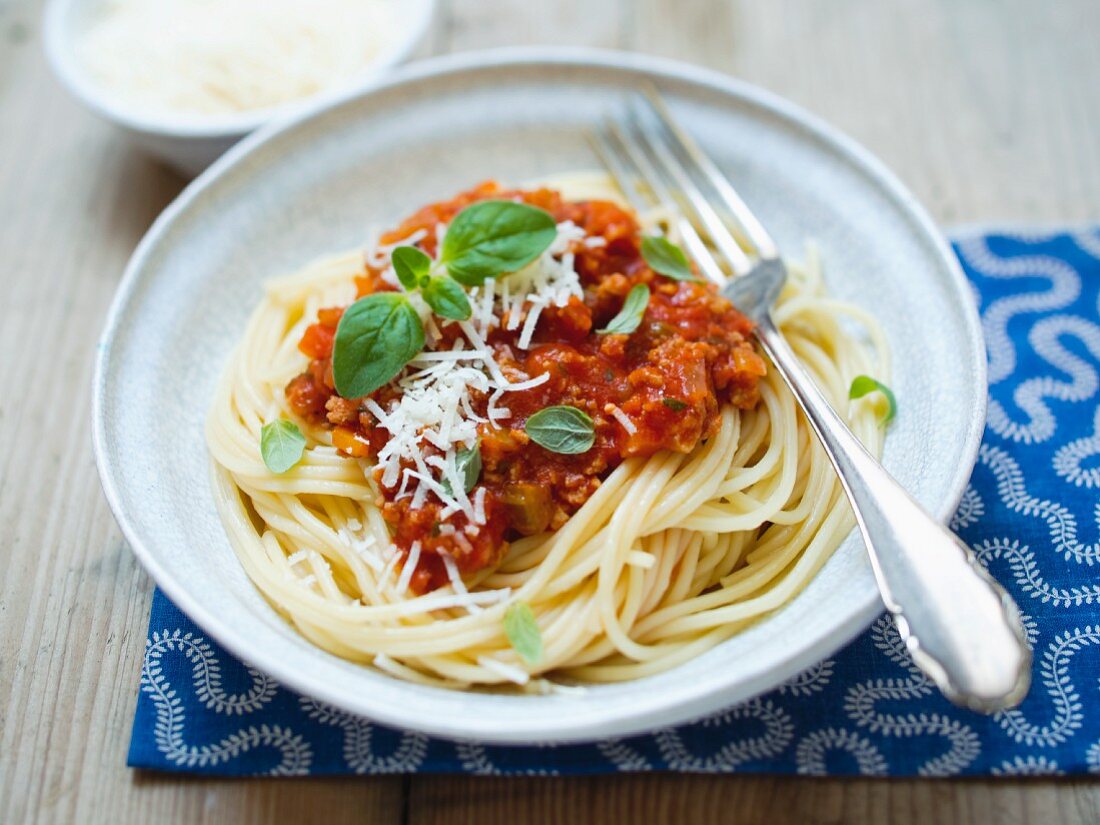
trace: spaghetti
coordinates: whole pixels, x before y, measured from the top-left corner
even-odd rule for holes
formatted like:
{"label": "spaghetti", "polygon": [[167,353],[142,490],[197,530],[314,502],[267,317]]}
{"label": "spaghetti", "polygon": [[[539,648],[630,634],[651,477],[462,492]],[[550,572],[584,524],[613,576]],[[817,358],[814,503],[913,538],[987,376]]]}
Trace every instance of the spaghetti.
{"label": "spaghetti", "polygon": [[[627,404],[599,406],[593,452],[613,443],[623,448],[582,497],[560,501],[529,531],[512,521],[499,557],[457,550],[488,529],[498,493],[492,452],[468,496],[460,495],[455,457],[474,436],[460,434],[425,453],[439,472],[434,481],[406,449],[386,471],[383,446],[397,442],[398,413],[418,416],[419,434],[459,426],[416,404],[414,389],[443,379],[493,324],[524,334],[536,303],[544,297],[543,319],[529,322],[534,336],[570,304],[571,249],[600,245],[559,222],[555,243],[542,256],[548,288],[502,297],[502,284],[539,280],[528,270],[468,290],[473,318],[451,324],[427,317],[428,347],[395,379],[357,407],[352,428],[307,420],[290,386],[316,364],[298,347],[328,308],[351,304],[364,269],[363,254],[353,252],[316,262],[295,274],[272,281],[223,377],[207,423],[215,498],[229,537],[246,572],[268,601],[310,641],[339,656],[371,664],[401,679],[448,686],[519,685],[529,691],[552,690],[559,679],[586,682],[624,681],[665,670],[701,653],[790,601],[818,571],[854,524],[837,479],[790,393],[773,369],[756,375],[749,346],[717,342],[723,355],[743,367],[688,446],[631,453],[639,438],[669,439],[671,430]],[[774,315],[788,342],[857,435],[874,452],[881,452],[883,432],[874,401],[848,399],[850,383],[861,374],[887,378],[889,365],[884,335],[868,313],[826,297],[816,252],[811,251],[804,266],[793,268]],[[488,399],[458,422],[488,439],[515,416],[533,419],[523,393],[549,392],[540,375],[497,374],[487,358],[465,362],[482,376],[473,398]],[[265,466],[259,446],[264,425],[281,418],[302,421],[307,444],[299,462],[282,474]],[[619,199],[608,181],[582,176],[555,181],[563,197]],[[530,618],[540,642],[536,656],[515,642],[505,620],[519,605]],[[399,243],[417,243],[428,233],[408,233],[398,242],[371,246],[366,269],[395,277],[385,263]],[[413,541],[407,520],[433,506],[436,521]],[[638,216],[647,231],[658,227],[661,215]],[[666,406],[690,416],[689,400]],[[654,296],[662,279],[648,273]],[[342,402],[328,403],[329,422]],[[535,450],[551,466],[560,459]],[[685,295],[676,285],[663,293]]]}

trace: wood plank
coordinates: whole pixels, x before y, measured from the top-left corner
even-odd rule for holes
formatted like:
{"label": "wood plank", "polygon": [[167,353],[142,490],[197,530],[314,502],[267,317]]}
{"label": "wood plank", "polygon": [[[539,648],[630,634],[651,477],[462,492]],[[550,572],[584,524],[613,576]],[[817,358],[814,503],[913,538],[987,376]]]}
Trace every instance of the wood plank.
{"label": "wood plank", "polygon": [[1100,821],[1100,805],[1095,784],[1088,781],[1013,781],[843,780],[764,776],[680,776],[644,775],[572,778],[415,778],[409,797],[409,822],[413,825],[515,825],[572,825],[579,822],[644,822],[648,825],[735,821],[740,825],[772,825],[786,822],[815,825],[935,823],[941,825],[987,822],[1003,825],[1083,825]]}
{"label": "wood plank", "polygon": [[108,810],[120,811],[125,822],[143,823],[164,822],[202,823],[206,825],[266,825],[273,823],[323,822],[327,825],[362,823],[395,823],[401,821],[405,781],[398,777],[353,777],[275,780],[192,779],[175,776],[164,777],[146,774],[136,776],[118,807],[81,807],[85,811]]}
{"label": "wood plank", "polygon": [[440,5],[441,17],[436,48],[441,53],[501,47],[532,45],[560,45],[611,48],[620,48],[625,45],[629,16],[623,12],[630,5],[619,0],[596,2],[589,0],[554,0],[550,2],[529,2],[525,0],[448,0]]}
{"label": "wood plank", "polygon": [[[699,36],[707,52],[695,51],[692,38],[684,38],[672,56],[704,62],[775,91],[807,107],[861,141],[893,168],[943,224],[980,221],[1080,221],[1096,218],[1100,176],[1100,108],[1096,89],[1100,83],[1100,50],[1078,33],[1100,27],[1100,5],[1088,0],[1035,3],[1024,0],[984,3],[841,0],[822,4],[811,0],[774,0],[765,4],[738,0],[729,19]],[[639,27],[637,49],[661,48],[676,30],[667,19],[701,0],[657,0],[655,14]]]}
{"label": "wood plank", "polygon": [[38,3],[0,5],[0,249],[4,262],[4,299],[0,301],[0,434],[0,524],[5,525],[5,570],[0,593],[0,822],[89,820],[94,813],[120,821],[268,822],[277,814],[293,821],[326,809],[326,821],[394,820],[400,816],[404,784],[401,778],[283,783],[199,781],[133,775],[125,766],[152,585],[127,549],[102,498],[91,454],[89,410],[92,357],[104,314],[126,260],[149,223],[185,184],[176,174],[128,149],[111,129],[91,117],[55,85],[38,50]]}

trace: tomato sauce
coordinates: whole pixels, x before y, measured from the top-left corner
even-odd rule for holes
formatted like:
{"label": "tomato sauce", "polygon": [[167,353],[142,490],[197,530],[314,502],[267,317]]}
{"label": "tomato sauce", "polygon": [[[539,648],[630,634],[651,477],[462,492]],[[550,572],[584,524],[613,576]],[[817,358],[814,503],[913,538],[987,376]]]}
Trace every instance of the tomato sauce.
{"label": "tomato sauce", "polygon": [[[448,583],[439,552],[450,552],[463,574],[499,563],[511,538],[558,529],[591,497],[605,477],[626,458],[670,450],[687,453],[718,430],[723,403],[747,410],[758,402],[758,383],[766,367],[750,341],[753,324],[706,282],[673,280],[653,272],[640,254],[641,229],[631,213],[608,201],[567,202],[554,190],[506,191],[489,181],[451,200],[428,205],[381,238],[383,244],[396,243],[423,229],[428,234],[416,245],[434,257],[437,224],[449,222],[466,205],[487,198],[516,198],[549,211],[557,222],[572,220],[590,236],[604,239],[602,245],[574,244],[575,265],[585,296],[543,311],[528,350],[517,347],[520,330],[492,329],[487,340],[502,368],[518,369],[532,378],[547,373],[550,379],[530,390],[507,393],[500,403],[512,413],[500,426],[480,425],[483,469],[477,486],[485,488],[485,524],[469,526],[462,512],[451,515],[445,528],[438,517],[444,505],[431,494],[421,507],[411,508],[411,498],[396,499],[397,490],[383,488],[380,505],[397,547],[404,552],[419,540],[422,552],[410,586],[419,594]],[[324,309],[304,334],[298,346],[311,359],[308,369],[289,383],[285,391],[291,410],[314,425],[332,428],[334,445],[348,456],[371,458],[390,437],[356,399],[342,399],[334,389],[331,362],[333,339],[343,308]],[[595,443],[579,456],[554,453],[532,442],[523,428],[529,415],[552,405],[571,405],[586,412],[595,424]],[[626,294],[637,284],[647,284],[652,295],[640,325],[632,334],[597,334],[621,310]],[[381,280],[381,271],[367,267],[357,281],[359,296],[393,287]],[[385,407],[396,391],[387,385],[371,396]],[[457,325],[443,326],[444,346],[458,336]],[[474,410],[483,415],[489,399],[472,395]],[[617,418],[627,416],[633,433]]]}

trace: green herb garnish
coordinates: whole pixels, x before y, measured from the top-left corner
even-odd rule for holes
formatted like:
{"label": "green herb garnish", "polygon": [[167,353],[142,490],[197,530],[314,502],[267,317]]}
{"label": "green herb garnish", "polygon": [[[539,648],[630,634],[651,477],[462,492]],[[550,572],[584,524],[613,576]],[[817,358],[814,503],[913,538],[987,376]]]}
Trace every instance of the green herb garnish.
{"label": "green herb garnish", "polygon": [[[462,480],[464,487],[464,492],[469,493],[477,483],[482,469],[482,460],[480,452],[480,443],[476,443],[473,448],[464,448],[457,451],[455,457],[455,467],[458,477]],[[448,496],[454,496],[448,477],[444,476],[441,480],[441,484]]]}
{"label": "green herb garnish", "polygon": [[625,299],[622,309],[609,323],[605,328],[596,331],[601,334],[629,334],[634,332],[640,324],[651,296],[648,286],[644,284],[637,284],[630,290]]}
{"label": "green herb garnish", "polygon": [[286,419],[281,418],[263,425],[261,432],[260,449],[262,458],[268,469],[277,474],[284,473],[298,463],[302,458],[307,441],[296,424]]}
{"label": "green herb garnish", "polygon": [[393,251],[391,258],[394,269],[399,281],[405,289],[411,291],[416,289],[422,278],[428,277],[432,264],[432,259],[425,253],[414,246],[400,246]]}
{"label": "green herb garnish", "polygon": [[687,403],[679,399],[673,398],[663,398],[662,403],[668,408],[677,412],[682,411],[689,406]]}
{"label": "green herb garnish", "polygon": [[471,317],[472,311],[467,295],[460,284],[453,279],[445,275],[431,277],[421,291],[422,296],[426,302],[437,315],[450,320],[466,320]]}
{"label": "green herb garnish", "polygon": [[[483,283],[485,279],[520,270],[545,251],[557,235],[554,218],[544,210],[519,203],[498,200],[474,203],[459,212],[449,226],[436,262],[415,246],[399,246],[390,255],[397,278],[408,293],[417,290],[434,313],[449,320],[468,320],[472,314],[470,302],[461,284],[472,286]],[[345,311],[336,330],[332,356],[333,376],[337,391],[344,398],[362,398],[392,380],[424,346],[424,330],[418,314],[405,294],[385,292],[362,297]]]}
{"label": "green herb garnish", "polygon": [[518,271],[534,260],[547,249],[556,237],[556,225],[552,216],[544,210],[521,203],[499,200],[489,200],[471,204],[458,213],[449,226],[443,242],[439,261],[454,279],[468,286],[478,286],[488,278]]}
{"label": "green herb garnish", "polygon": [[853,380],[849,391],[849,399],[858,399],[872,392],[878,391],[885,397],[888,403],[888,410],[882,421],[883,425],[888,423],[897,415],[897,404],[895,395],[889,387],[868,375],[860,375]]}
{"label": "green herb garnish", "polygon": [[593,422],[590,416],[575,407],[562,405],[544,408],[527,419],[524,429],[532,441],[550,451],[561,454],[577,454],[584,453],[592,447],[595,439]]}
{"label": "green herb garnish", "polygon": [[679,247],[660,236],[648,236],[643,239],[641,246],[641,254],[651,269],[660,274],[675,280],[688,281],[697,280],[690,267],[688,259]]}
{"label": "green herb garnish", "polygon": [[405,295],[391,292],[379,292],[359,299],[343,313],[335,335],[332,360],[333,376],[337,392],[344,398],[353,399],[365,396],[392,380],[424,346],[424,332],[419,316]]}
{"label": "green herb garnish", "polygon": [[503,621],[505,634],[510,644],[517,654],[529,664],[534,665],[541,659],[543,652],[543,644],[540,630],[533,612],[528,604],[521,602],[515,602],[507,608]]}

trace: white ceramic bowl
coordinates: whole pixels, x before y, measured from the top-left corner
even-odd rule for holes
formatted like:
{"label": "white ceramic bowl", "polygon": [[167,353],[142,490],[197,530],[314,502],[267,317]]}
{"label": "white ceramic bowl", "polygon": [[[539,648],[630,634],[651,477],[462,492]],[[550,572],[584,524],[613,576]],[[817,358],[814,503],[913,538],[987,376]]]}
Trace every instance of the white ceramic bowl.
{"label": "white ceramic bowl", "polygon": [[151,112],[110,88],[96,82],[80,59],[76,44],[102,0],[49,0],[44,19],[44,45],[50,63],[56,75],[69,92],[95,113],[120,127],[136,145],[168,162],[188,175],[196,175],[240,139],[261,126],[320,101],[339,99],[352,88],[364,88],[388,69],[404,61],[422,40],[433,15],[436,0],[402,0],[402,27],[380,55],[351,82],[309,98],[276,106],[223,115]]}
{"label": "white ceramic bowl", "polygon": [[716,73],[636,55],[532,49],[461,55],[405,67],[372,90],[332,103],[244,140],[195,181],[155,223],[130,261],[99,348],[94,394],[95,449],[106,495],[136,555],[172,600],[227,649],[294,689],[389,724],[446,736],[517,743],[594,739],[686,721],[768,690],[836,650],[871,622],[882,608],[863,547],[853,532],[794,602],[714,649],[666,673],[623,684],[592,687],[579,695],[524,696],[455,691],[409,684],[324,652],[301,637],[257,594],[229,545],[212,502],[202,423],[226,358],[242,333],[267,278],[293,270],[319,255],[360,245],[369,223],[385,223],[487,177],[518,182],[596,165],[583,131],[645,78],[657,83],[684,124],[733,179],[787,254],[799,254],[809,238],[821,247],[829,290],[876,313],[885,325],[896,360],[892,382],[901,408],[886,440],[884,464],[933,514],[946,519],[963,491],[979,446],[986,394],[984,349],[969,288],[955,259],[922,209],[890,173],[853,142],[776,96]]}

